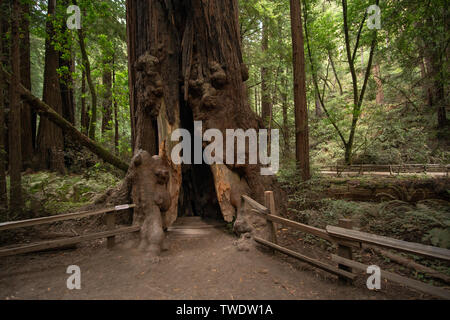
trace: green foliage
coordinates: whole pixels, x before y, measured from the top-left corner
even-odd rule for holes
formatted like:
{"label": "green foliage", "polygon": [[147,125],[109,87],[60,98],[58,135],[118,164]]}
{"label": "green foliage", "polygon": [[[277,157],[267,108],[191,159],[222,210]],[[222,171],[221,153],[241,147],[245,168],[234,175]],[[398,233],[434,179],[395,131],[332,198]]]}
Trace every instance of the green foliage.
{"label": "green foliage", "polygon": [[[448,55],[439,53],[443,48],[442,44],[448,43],[449,32],[438,32],[444,25],[444,1],[438,0],[430,2],[406,1],[380,1],[382,24],[374,60],[375,64],[379,66],[384,100],[382,104],[376,104],[376,97],[379,89],[373,71],[370,76],[365,99],[360,110],[353,108],[353,88],[344,43],[342,6],[341,1],[304,0],[311,51],[311,60],[306,57],[307,71],[307,94],[309,107],[311,151],[312,163],[319,165],[336,163],[344,158],[343,143],[332,123],[336,124],[345,138],[349,136],[353,115],[358,119],[353,155],[354,163],[392,164],[413,163],[449,163],[448,130],[436,130],[436,110],[428,108],[423,89],[435,81],[429,75],[424,80],[420,71],[424,45],[442,58],[443,71],[448,70]],[[283,142],[288,138],[288,147],[283,153],[283,162],[288,162],[295,154],[293,143],[295,139],[292,76],[292,48],[290,30],[289,2],[272,0],[258,1],[241,1],[241,30],[244,58],[250,69],[249,90],[250,104],[257,113],[261,113],[261,68],[267,69],[266,83],[268,82],[274,117],[272,127],[281,129]],[[361,89],[369,56],[369,48],[374,34],[363,24],[359,47],[355,52],[355,63],[359,89]],[[348,3],[348,14],[351,49],[355,48],[357,35],[366,10],[374,1],[355,0]],[[317,93],[312,80],[313,72],[311,61],[318,79],[320,91],[330,116],[325,117],[317,100]],[[262,23],[268,25],[269,41],[268,51],[262,52]],[[447,86],[449,77],[445,72],[437,78]],[[287,106],[287,118],[283,114],[282,109]]]}
{"label": "green foliage", "polygon": [[[125,2],[121,0],[112,0],[96,1],[78,0],[82,15],[81,19],[89,58],[91,65],[91,75],[98,94],[98,112],[97,131],[100,127],[103,111],[101,107],[105,89],[102,80],[103,72],[108,71],[115,73],[115,80],[113,84],[113,98],[117,105],[117,110],[119,130],[119,145],[117,149],[119,155],[125,159],[130,158],[130,148],[131,132],[129,114],[128,69],[126,38],[126,13]],[[75,59],[75,69],[72,73],[67,66],[62,66],[57,70],[62,82],[70,76],[74,79],[74,83],[65,83],[74,88],[76,104],[76,124],[81,130],[81,99],[85,98],[87,105],[88,112],[92,117],[92,110],[90,110],[90,93],[88,89],[84,97],[81,93],[81,81],[83,68],[80,49],[78,43],[78,35],[77,30],[68,30],[66,26],[68,1],[57,1],[56,15],[51,18],[56,34],[55,40],[52,44],[61,55],[62,60]],[[31,5],[30,28],[32,91],[37,96],[42,96],[46,31],[47,9],[47,0],[41,0]],[[110,150],[115,152],[113,126],[111,132],[105,134],[101,142]]]}
{"label": "green foliage", "polygon": [[61,213],[67,213],[92,202],[94,198],[108,189],[117,185],[120,179],[99,166],[86,170],[85,175],[75,175],[61,176],[54,173],[46,172],[42,172],[34,174],[26,175],[23,178],[24,193],[26,201],[26,210],[33,216],[37,216]]}

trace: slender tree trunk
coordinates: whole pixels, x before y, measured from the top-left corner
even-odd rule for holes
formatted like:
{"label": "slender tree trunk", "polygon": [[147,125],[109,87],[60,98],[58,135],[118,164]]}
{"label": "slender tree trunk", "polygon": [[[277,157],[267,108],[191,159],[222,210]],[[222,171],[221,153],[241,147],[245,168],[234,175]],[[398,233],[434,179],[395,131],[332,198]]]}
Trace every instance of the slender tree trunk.
{"label": "slender tree trunk", "polygon": [[336,81],[337,82],[339,87],[341,97],[343,94],[343,88],[341,82],[337,73],[337,72],[334,61],[332,55],[331,51],[328,51],[328,54],[329,60],[331,64],[332,68]]}
{"label": "slender tree trunk", "polygon": [[444,81],[444,70],[442,70],[442,64],[439,64],[439,77],[435,82],[435,88],[436,92],[435,94],[437,107],[438,109],[438,128],[442,129],[446,128],[446,127],[448,123],[446,112],[446,103]]}
{"label": "slender tree trunk", "polygon": [[383,86],[381,78],[380,64],[375,64],[373,68],[373,72],[375,81],[377,86],[376,103],[379,105],[383,105],[384,103],[384,93]]}
{"label": "slender tree trunk", "polygon": [[90,119],[89,121],[89,107],[86,102],[86,93],[87,95],[86,86],[86,74],[84,70],[82,72],[81,93],[81,132],[86,135],[88,135]]}
{"label": "slender tree trunk", "polygon": [[315,99],[315,113],[316,117],[320,119],[321,118],[323,117],[323,110],[322,105],[320,100],[319,95],[316,90]]}
{"label": "slender tree trunk", "polygon": [[20,7],[20,0],[13,0],[13,7],[11,23],[11,37],[12,41],[11,46],[11,61],[12,77],[10,85],[10,105],[9,128],[9,137],[10,141],[9,145],[10,180],[10,209],[12,213],[17,214],[21,213],[23,201],[22,200],[22,189],[21,182],[22,162],[21,139],[17,140],[17,137],[21,137],[21,105],[19,93],[20,79],[20,44],[19,25],[21,8]]}
{"label": "slender tree trunk", "polygon": [[283,74],[282,85],[282,90],[281,95],[282,103],[283,123],[284,145],[284,151],[283,153],[285,158],[288,157],[290,148],[290,131],[288,119],[288,96],[286,91],[285,91],[287,87],[287,80],[286,78],[287,74]]}
{"label": "slender tree trunk", "polygon": [[[91,66],[88,54],[86,48],[84,32],[83,28],[78,29],[78,37],[82,60],[83,65],[86,76],[87,81],[91,96],[91,112],[88,133],[89,131],[89,138],[95,141],[96,137],[97,121],[97,94],[94,83],[92,79],[91,70]],[[73,2],[76,6],[78,2],[74,0]]]}
{"label": "slender tree trunk", "polygon": [[296,159],[304,181],[310,180],[311,176],[310,171],[309,142],[308,113],[306,94],[306,79],[305,62],[304,45],[302,21],[302,12],[300,2],[299,0],[290,0],[290,4],[292,31],[293,51],[294,77],[294,90],[295,112],[296,134]]}
{"label": "slender tree trunk", "polygon": [[[30,12],[30,4],[26,2],[21,2],[20,34],[20,58],[21,78],[21,82],[27,89],[31,90],[31,71],[30,48],[29,18]],[[33,128],[35,128],[36,124],[31,122],[36,119],[32,113],[31,108],[24,103],[23,102],[21,113],[21,136],[22,148],[23,170],[32,167],[32,158],[34,153],[35,131],[33,133]]]}
{"label": "slender tree trunk", "polygon": [[423,91],[423,96],[429,108],[432,108],[433,102],[433,98],[432,89],[430,85],[430,77],[426,64],[426,59],[422,54],[422,57],[420,63],[421,74]]}
{"label": "slender tree trunk", "polygon": [[260,115],[259,110],[259,103],[260,105],[258,90],[258,86],[255,86],[254,92],[255,94],[255,113],[259,115]]}
{"label": "slender tree trunk", "polygon": [[103,109],[102,126],[101,130],[103,137],[108,132],[110,132],[112,128],[112,115],[113,111],[112,90],[112,73],[111,68],[112,62],[104,62],[103,81],[104,92],[103,101]]}
{"label": "slender tree trunk", "polygon": [[[261,69],[261,83],[262,99],[261,103],[262,107],[262,118],[266,127],[270,127],[270,120],[272,109],[272,105],[270,92],[269,87],[269,69],[264,65]],[[263,55],[267,54],[268,46],[269,43],[268,20],[267,18],[263,19],[262,36],[262,51]],[[263,64],[267,61],[264,57]]]}
{"label": "slender tree trunk", "polygon": [[115,69],[115,65],[113,61],[113,88],[114,95],[113,93],[113,98],[114,104],[113,102],[114,108],[114,133],[115,131],[114,139],[114,143],[116,154],[119,154],[119,141],[120,137],[119,128],[118,109],[118,105],[115,93],[116,83]]}
{"label": "slender tree trunk", "polygon": [[62,113],[63,117],[73,125],[75,125],[75,109],[74,86],[74,81],[72,75],[74,71],[74,63],[73,58],[71,52],[69,58],[63,58],[67,55],[60,53],[59,58],[59,62],[61,67],[67,67],[68,73],[63,76],[60,82],[60,87],[62,99]]}
{"label": "slender tree trunk", "polygon": [[[74,80],[72,75],[75,71],[75,63],[73,46],[68,31],[65,21],[62,21],[61,35],[62,35],[60,42],[63,46],[66,51],[64,52],[59,52],[59,64],[62,69],[69,71],[62,75],[60,82],[60,87],[62,99],[62,113],[63,117],[73,125],[75,125],[75,107],[74,84]],[[61,5],[65,8],[71,4],[71,0],[62,0],[60,5]]]}
{"label": "slender tree trunk", "polygon": [[84,34],[81,28],[78,32],[79,36],[79,41],[81,49],[82,54],[82,58],[87,80],[88,85],[91,97],[90,116],[88,129],[89,133],[89,137],[94,141],[96,137],[97,121],[97,95],[96,91],[95,86],[92,79],[90,63],[85,46]]}
{"label": "slender tree trunk", "polygon": [[[43,101],[54,108],[57,113],[62,115],[62,100],[60,86],[60,80],[58,72],[59,64],[59,54],[54,47],[53,43],[55,39],[55,32],[53,24],[55,18],[56,6],[56,0],[49,0],[48,5],[47,36],[46,43],[45,66],[44,77]],[[64,140],[63,131],[50,121],[45,118],[40,120],[37,141],[37,147],[39,158],[39,167],[42,169],[47,169],[65,174],[64,157]]]}
{"label": "slender tree trunk", "polygon": [[[433,109],[437,111],[437,120],[439,129],[444,129],[447,125],[446,107],[445,83],[447,78],[448,70],[444,70],[444,66],[449,65],[444,63],[444,56],[447,55],[447,51],[443,50],[441,45],[435,42],[438,40],[431,38],[423,38],[425,57],[426,57],[425,61],[429,74],[430,81],[429,96],[429,106]],[[442,26],[444,30],[448,29],[448,9],[442,12],[437,8],[436,16],[442,15],[444,21]],[[436,19],[432,15],[427,18],[426,25],[431,31],[437,27],[436,23],[440,20],[440,18]]]}
{"label": "slender tree trunk", "polygon": [[[348,165],[352,163],[353,149],[357,127],[361,114],[362,103],[363,103],[369,79],[371,73],[374,55],[377,43],[377,33],[375,30],[371,46],[368,64],[365,73],[364,81],[361,90],[358,89],[358,80],[355,65],[355,60],[361,34],[362,28],[367,17],[367,14],[365,15],[357,36],[357,41],[353,52],[351,48],[349,29],[348,12],[347,0],[342,0],[343,11],[344,29],[345,43],[349,67],[352,78],[353,90],[353,104],[354,102],[352,117],[352,121],[349,138],[345,146],[345,161]],[[376,0],[376,5],[379,5],[379,0]],[[364,53],[362,53],[362,60],[364,57]]]}

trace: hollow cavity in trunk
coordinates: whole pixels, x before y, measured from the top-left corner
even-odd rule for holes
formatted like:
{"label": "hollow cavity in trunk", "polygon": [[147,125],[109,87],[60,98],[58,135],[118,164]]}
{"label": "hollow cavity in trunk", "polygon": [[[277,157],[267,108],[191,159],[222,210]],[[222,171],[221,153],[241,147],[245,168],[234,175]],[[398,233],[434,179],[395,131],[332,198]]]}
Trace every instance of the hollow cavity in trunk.
{"label": "hollow cavity in trunk", "polygon": [[[209,165],[205,164],[198,165],[194,164],[194,151],[192,145],[192,157],[191,161],[192,165],[186,164],[182,164],[182,185],[179,199],[178,214],[179,217],[188,217],[197,216],[206,219],[224,220],[219,204],[214,183],[214,179]],[[183,102],[180,109],[181,127],[189,131],[192,138],[194,135],[194,120],[192,110]]]}

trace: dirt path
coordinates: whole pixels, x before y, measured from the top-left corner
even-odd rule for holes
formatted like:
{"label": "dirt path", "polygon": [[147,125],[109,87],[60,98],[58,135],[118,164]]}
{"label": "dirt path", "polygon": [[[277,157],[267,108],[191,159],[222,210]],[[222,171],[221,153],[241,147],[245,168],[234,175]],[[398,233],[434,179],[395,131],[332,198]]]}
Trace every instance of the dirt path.
{"label": "dirt path", "polygon": [[[349,286],[341,285],[332,277],[326,279],[315,271],[302,271],[280,258],[255,247],[248,252],[239,252],[234,244],[236,239],[221,229],[211,229],[206,237],[201,238],[169,237],[169,251],[165,252],[160,263],[149,265],[137,251],[120,248],[110,251],[104,248],[104,243],[90,243],[74,250],[6,258],[0,260],[0,299],[167,299],[217,299],[230,300],[239,299],[252,300],[271,299],[275,300],[294,299],[390,299],[403,298],[397,294],[377,293],[368,291],[360,286]],[[69,265],[77,265],[81,268],[82,290],[69,291],[66,287],[67,276],[66,271]]]}

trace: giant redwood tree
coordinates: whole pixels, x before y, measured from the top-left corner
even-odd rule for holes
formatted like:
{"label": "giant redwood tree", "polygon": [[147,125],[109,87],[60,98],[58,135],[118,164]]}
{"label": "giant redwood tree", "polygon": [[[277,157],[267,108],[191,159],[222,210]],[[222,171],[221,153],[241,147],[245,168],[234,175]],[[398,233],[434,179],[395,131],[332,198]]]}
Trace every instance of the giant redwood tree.
{"label": "giant redwood tree", "polygon": [[262,120],[253,112],[248,104],[245,82],[248,78],[248,70],[243,62],[240,39],[237,0],[147,0],[141,1],[127,0],[127,13],[131,112],[133,147],[136,155],[143,149],[151,155],[164,155],[169,169],[168,189],[172,200],[171,205],[165,214],[165,226],[172,224],[178,215],[193,214],[210,217],[223,216],[225,220],[231,222],[240,206],[240,194],[248,194],[263,203],[264,190],[275,190],[281,205],[280,193],[271,176],[261,176],[259,166],[245,165],[174,165],[170,158],[172,149],[178,142],[171,142],[171,133],[179,127],[194,132],[194,121],[202,121],[202,130],[219,129],[225,137],[226,129],[236,129],[263,128]]}

